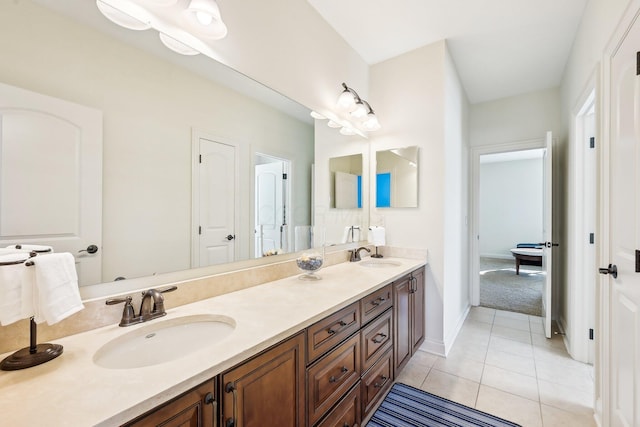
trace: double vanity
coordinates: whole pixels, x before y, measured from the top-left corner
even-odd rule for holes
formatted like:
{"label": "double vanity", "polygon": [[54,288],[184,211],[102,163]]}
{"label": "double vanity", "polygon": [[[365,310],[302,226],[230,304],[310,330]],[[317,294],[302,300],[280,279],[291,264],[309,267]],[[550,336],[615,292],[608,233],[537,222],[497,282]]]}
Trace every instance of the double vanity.
{"label": "double vanity", "polygon": [[285,425],[314,426],[359,426],[373,411],[397,376],[424,339],[424,260],[398,258],[369,259],[359,262],[344,262],[320,270],[322,281],[300,281],[297,275],[173,308],[170,294],[165,295],[166,317],[123,328],[116,324],[55,340],[65,348],[62,356],[48,363],[21,371],[0,372],[0,412],[5,424],[15,426],[32,426],[46,424],[52,426],[75,426],[158,425],[168,420],[186,425],[219,426]]}

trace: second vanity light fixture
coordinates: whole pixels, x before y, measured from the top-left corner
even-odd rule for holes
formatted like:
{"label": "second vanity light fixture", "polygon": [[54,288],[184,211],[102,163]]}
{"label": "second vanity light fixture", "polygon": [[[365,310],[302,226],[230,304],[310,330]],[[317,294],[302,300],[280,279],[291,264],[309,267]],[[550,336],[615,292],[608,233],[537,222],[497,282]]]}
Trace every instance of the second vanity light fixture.
{"label": "second vanity light fixture", "polygon": [[[329,127],[340,129],[340,133],[344,135],[358,135],[365,136],[361,131],[370,132],[379,130],[381,126],[378,119],[369,103],[360,97],[355,90],[342,83],[343,90],[337,101],[337,108],[342,115],[349,118],[345,120],[338,119],[334,120],[329,119],[327,123]],[[324,116],[316,112],[312,112],[311,116],[317,119],[327,119]]]}
{"label": "second vanity light fixture", "polygon": [[201,52],[173,36],[167,34],[160,28],[171,27],[178,34],[187,35],[186,39],[218,40],[224,38],[227,34],[227,28],[222,19],[220,10],[215,0],[191,0],[187,2],[172,0],[96,0],[97,7],[103,15],[113,22],[125,28],[141,31],[153,28],[158,30],[160,39],[167,48],[184,55],[195,55]]}

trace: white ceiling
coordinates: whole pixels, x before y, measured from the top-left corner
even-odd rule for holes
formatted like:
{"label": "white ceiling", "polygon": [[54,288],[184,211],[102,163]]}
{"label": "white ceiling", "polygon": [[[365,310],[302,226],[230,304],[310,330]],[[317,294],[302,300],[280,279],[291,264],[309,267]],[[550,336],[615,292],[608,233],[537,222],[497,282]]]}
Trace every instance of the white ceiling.
{"label": "white ceiling", "polygon": [[444,39],[447,43],[470,102],[477,103],[559,86],[573,41],[587,0],[352,0],[307,0],[367,63],[374,64]]}

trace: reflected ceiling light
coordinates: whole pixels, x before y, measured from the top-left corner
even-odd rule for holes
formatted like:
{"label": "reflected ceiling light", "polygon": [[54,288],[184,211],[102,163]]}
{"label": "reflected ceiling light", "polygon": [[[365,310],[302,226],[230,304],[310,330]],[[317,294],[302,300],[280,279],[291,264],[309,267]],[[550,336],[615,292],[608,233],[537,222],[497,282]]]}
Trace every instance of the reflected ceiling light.
{"label": "reflected ceiling light", "polygon": [[227,33],[227,28],[222,20],[219,8],[215,0],[191,0],[187,9],[187,12],[191,18],[191,21],[197,31],[208,38],[215,39],[220,39],[226,37]]}
{"label": "reflected ceiling light", "polygon": [[342,126],[342,125],[332,120],[329,120],[327,124],[329,127],[334,128],[341,128]]}
{"label": "reflected ceiling light", "polygon": [[311,111],[310,114],[311,117],[315,119],[322,120],[328,119],[326,117],[319,113],[315,111]]}
{"label": "reflected ceiling light", "polygon": [[171,50],[177,53],[188,56],[195,55],[199,54],[200,52],[194,49],[179,41],[174,38],[163,33],[159,33],[160,39],[165,46]]}
{"label": "reflected ceiling light", "polygon": [[340,134],[348,136],[351,136],[356,134],[356,132],[353,128],[344,126],[339,130]]}
{"label": "reflected ceiling light", "polygon": [[149,29],[151,27],[150,23],[136,17],[134,16],[140,16],[144,14],[143,10],[134,4],[126,4],[126,11],[112,6],[100,0],[96,0],[96,5],[100,12],[108,19],[118,25],[128,29],[140,31]]}
{"label": "reflected ceiling light", "polygon": [[159,6],[167,7],[176,4],[178,0],[153,0],[153,3]]}

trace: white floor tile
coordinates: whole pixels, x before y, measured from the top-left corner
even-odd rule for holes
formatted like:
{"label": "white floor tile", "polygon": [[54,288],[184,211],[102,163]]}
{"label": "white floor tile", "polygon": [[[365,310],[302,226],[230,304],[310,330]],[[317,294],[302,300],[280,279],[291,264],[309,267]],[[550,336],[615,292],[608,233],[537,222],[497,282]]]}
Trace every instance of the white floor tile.
{"label": "white floor tile", "polygon": [[505,317],[496,316],[493,325],[495,326],[500,326],[504,327],[523,331],[530,332],[530,323],[528,319],[520,319]]}
{"label": "white floor tile", "polygon": [[528,357],[533,359],[534,355],[533,347],[529,344],[493,335],[492,336],[489,343],[489,350],[493,350],[502,351],[513,354],[523,357]]}
{"label": "white floor tile", "polygon": [[558,408],[570,412],[578,414],[588,415],[593,413],[593,392],[585,391],[581,389],[562,385],[541,380],[538,380],[540,397],[540,403]]}
{"label": "white floor tile", "polygon": [[539,403],[522,397],[489,387],[485,385],[481,385],[479,390],[476,409],[486,412],[519,424],[523,427],[542,427],[542,420]]}
{"label": "white floor tile", "polygon": [[541,408],[543,423],[544,427],[596,427],[597,425],[592,414],[577,414],[543,404]]}
{"label": "white floor tile", "polygon": [[492,349],[490,349],[487,353],[485,364],[497,367],[517,373],[534,377],[536,376],[536,366],[533,358],[520,356],[514,354]]}
{"label": "white floor tile", "polygon": [[539,401],[538,384],[536,378],[516,373],[490,365],[486,365],[482,377],[481,384],[510,393],[535,401]]}
{"label": "white floor tile", "polygon": [[397,382],[403,383],[417,388],[420,388],[425,380],[431,368],[426,368],[417,364],[408,363],[395,380]]}
{"label": "white floor tile", "polygon": [[524,320],[528,320],[529,316],[525,314],[521,313],[514,312],[501,310],[496,310],[496,318],[501,317]]}
{"label": "white floor tile", "polygon": [[467,406],[474,407],[478,393],[479,383],[453,375],[434,369],[433,368],[420,388],[431,393],[462,404]]}
{"label": "white floor tile", "polygon": [[450,357],[444,358],[439,358],[432,368],[445,372],[464,378],[477,382],[480,382],[484,366],[483,362],[462,356]]}
{"label": "white floor tile", "polygon": [[493,324],[492,332],[492,336],[497,336],[529,344],[531,344],[531,335],[529,331],[523,331]]}

